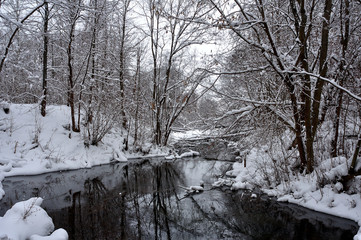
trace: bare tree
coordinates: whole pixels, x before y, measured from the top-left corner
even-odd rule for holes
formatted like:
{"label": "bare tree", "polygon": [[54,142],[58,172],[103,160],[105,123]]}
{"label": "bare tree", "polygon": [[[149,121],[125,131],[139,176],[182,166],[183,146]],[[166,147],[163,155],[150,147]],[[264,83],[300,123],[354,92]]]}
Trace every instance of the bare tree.
{"label": "bare tree", "polygon": [[68,38],[67,52],[67,56],[68,78],[68,103],[70,107],[71,111],[71,121],[72,131],[76,132],[80,132],[80,128],[76,126],[75,117],[75,98],[74,94],[75,90],[75,82],[73,64],[73,56],[72,52],[75,30],[77,21],[80,17],[80,8],[81,0],[77,1],[79,2],[69,2],[69,3],[71,7],[69,10],[69,22],[70,26]]}
{"label": "bare tree", "polygon": [[122,3],[122,11],[120,33],[120,39],[119,60],[119,80],[120,90],[121,104],[120,111],[123,119],[122,124],[123,128],[127,130],[127,119],[125,111],[125,83],[124,85],[125,79],[125,73],[126,69],[125,62],[125,45],[126,37],[127,19],[127,15],[129,11],[131,0],[124,0]]}
{"label": "bare tree", "polygon": [[[334,87],[345,92],[343,87],[330,77],[334,74],[329,72],[330,56],[330,42],[335,43],[330,37],[330,31],[333,21],[331,13],[334,8],[333,1],[298,1],[290,0],[287,5],[280,1],[272,2],[265,2],[261,0],[256,0],[251,3],[237,0],[233,1],[234,8],[230,11],[228,4],[222,1],[209,0],[210,5],[215,8],[220,16],[211,24],[222,29],[230,29],[241,43],[259,52],[265,61],[267,66],[255,66],[255,69],[269,68],[274,74],[274,78],[280,79],[288,94],[288,100],[293,120],[292,125],[289,124],[289,120],[284,118],[284,114],[275,107],[271,113],[276,115],[278,120],[282,122],[294,132],[302,166],[306,167],[308,172],[312,172],[315,163],[314,154],[314,143],[322,118],[321,108],[326,100],[323,96],[327,85],[331,83]],[[272,106],[274,102],[284,107],[284,103],[274,98],[274,101],[261,101],[257,104]],[[349,95],[358,100],[358,96],[346,90]]]}
{"label": "bare tree", "polygon": [[[205,78],[201,76],[189,67],[189,72],[180,77],[179,73],[177,69],[185,56],[181,54],[190,46],[203,43],[204,26],[198,24],[194,24],[193,20],[198,19],[203,10],[201,2],[195,5],[191,2],[181,1],[169,1],[159,2],[150,0],[148,3],[149,16],[148,14],[148,25],[150,32],[151,49],[153,65],[152,87],[152,99],[151,103],[154,137],[154,143],[158,145],[166,145],[173,125],[175,121],[188,103],[200,81]],[[184,92],[178,91],[182,88]]]}

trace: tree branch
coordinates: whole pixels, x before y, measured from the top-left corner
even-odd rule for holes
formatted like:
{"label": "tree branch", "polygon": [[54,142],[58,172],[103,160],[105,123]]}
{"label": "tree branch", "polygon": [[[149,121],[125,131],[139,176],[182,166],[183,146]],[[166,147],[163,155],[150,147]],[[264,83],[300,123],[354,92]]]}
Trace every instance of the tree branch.
{"label": "tree branch", "polygon": [[18,23],[16,28],[11,36],[7,45],[5,49],[5,53],[3,55],[0,65],[0,73],[2,72],[3,66],[7,56],[10,48],[13,42],[14,38],[16,34],[20,29],[20,28],[25,21],[34,13],[39,9],[45,4],[45,1],[42,2],[42,3],[37,6],[30,12],[20,21],[20,26]]}

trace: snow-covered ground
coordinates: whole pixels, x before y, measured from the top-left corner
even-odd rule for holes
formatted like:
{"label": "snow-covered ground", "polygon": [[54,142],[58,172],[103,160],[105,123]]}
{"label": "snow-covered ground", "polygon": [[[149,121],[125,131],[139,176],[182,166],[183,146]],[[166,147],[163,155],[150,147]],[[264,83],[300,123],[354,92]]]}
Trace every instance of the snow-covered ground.
{"label": "snow-covered ground", "polygon": [[[313,210],[353,220],[357,222],[361,227],[361,178],[359,175],[355,180],[355,182],[347,192],[343,192],[343,184],[337,181],[342,176],[347,175],[348,170],[347,166],[350,166],[350,161],[342,157],[325,160],[316,168],[312,174],[291,174],[285,175],[281,181],[282,176],[276,176],[284,173],[278,171],[279,167],[275,168],[274,163],[268,154],[262,149],[253,148],[246,158],[246,168],[243,162],[234,163],[233,169],[226,174],[232,178],[220,179],[213,186],[228,185],[235,189],[251,189],[258,188],[269,195],[277,197],[278,201],[288,202],[297,204]],[[361,228],[353,239],[356,240],[361,240]]]}
{"label": "snow-covered ground", "polygon": [[[124,144],[124,140],[122,132],[113,127],[97,146],[85,146],[83,132],[78,133],[70,131],[70,109],[66,106],[48,106],[46,118],[41,116],[38,105],[12,104],[10,107],[10,113],[6,114],[1,109],[0,114],[0,181],[3,177],[21,175],[31,175],[49,172],[85,168],[117,161],[124,162],[131,158],[138,158],[143,157],[138,153],[123,152]],[[146,157],[169,156],[169,150],[156,148],[149,143],[141,147],[148,153]],[[0,199],[4,193],[0,191]]]}
{"label": "snow-covered ground", "polygon": [[10,113],[6,114],[0,110],[0,143],[1,147],[0,152],[0,175],[7,176],[36,174],[41,173],[69,169],[74,169],[90,167],[95,165],[108,163],[112,160],[126,161],[126,157],[122,151],[123,147],[123,139],[115,132],[109,133],[97,147],[93,146],[86,147],[84,144],[82,133],[71,132],[69,128],[70,118],[70,111],[68,107],[64,106],[47,106],[47,117],[42,117],[39,112],[38,106],[34,105],[21,105],[13,104],[10,108]]}
{"label": "snow-covered ground", "polygon": [[176,142],[177,141],[184,139],[196,138],[202,135],[208,134],[208,132],[197,130],[188,130],[190,131],[173,132],[172,131],[171,136],[172,140]]}

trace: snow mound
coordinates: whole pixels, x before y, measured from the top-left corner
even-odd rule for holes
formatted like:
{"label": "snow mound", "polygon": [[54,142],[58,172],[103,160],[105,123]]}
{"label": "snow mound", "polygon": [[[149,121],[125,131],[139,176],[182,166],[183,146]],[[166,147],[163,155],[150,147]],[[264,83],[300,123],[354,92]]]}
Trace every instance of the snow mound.
{"label": "snow mound", "polygon": [[32,235],[29,240],[67,240],[68,238],[68,234],[65,230],[60,228],[55,231],[49,236]]}
{"label": "snow mound", "polygon": [[[45,210],[40,207],[41,203],[43,202],[43,198],[30,198],[29,200],[16,203],[11,209],[7,211],[3,217],[0,217],[0,239],[5,240],[19,240],[30,239],[34,240],[38,239],[59,240],[67,240],[68,236],[67,232],[63,229],[59,229],[53,233],[54,225],[51,218],[48,215]],[[53,232],[49,237],[48,235]]]}

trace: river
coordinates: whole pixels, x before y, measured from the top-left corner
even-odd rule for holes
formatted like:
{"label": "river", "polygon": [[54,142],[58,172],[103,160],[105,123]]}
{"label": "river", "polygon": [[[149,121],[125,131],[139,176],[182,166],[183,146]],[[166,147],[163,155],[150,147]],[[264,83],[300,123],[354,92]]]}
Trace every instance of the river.
{"label": "river", "polygon": [[[231,163],[194,158],[171,161],[157,159],[133,160],[126,163],[99,166],[92,168],[30,176],[11,177],[4,179],[3,186],[6,193],[0,203],[0,217],[16,202],[36,196],[44,198],[42,206],[52,218],[56,228],[65,228],[72,239],[214,239],[352,239],[358,229],[358,225],[352,221],[312,211],[292,204],[280,203],[263,195],[252,196],[248,191],[232,191],[228,189],[212,189],[211,184],[231,168]],[[186,196],[183,187],[199,185],[202,180],[205,184],[205,191]]]}

